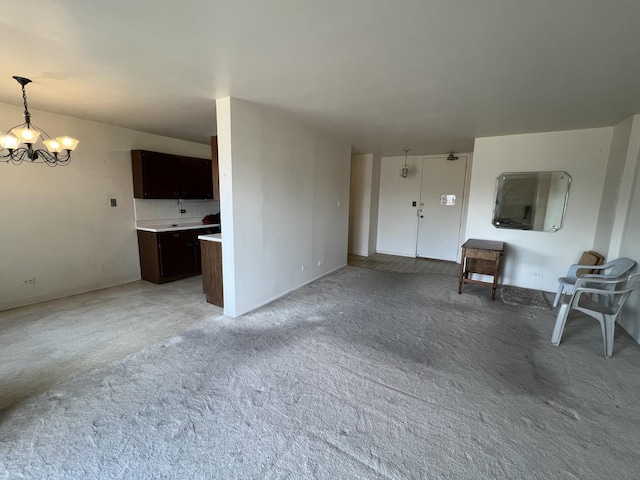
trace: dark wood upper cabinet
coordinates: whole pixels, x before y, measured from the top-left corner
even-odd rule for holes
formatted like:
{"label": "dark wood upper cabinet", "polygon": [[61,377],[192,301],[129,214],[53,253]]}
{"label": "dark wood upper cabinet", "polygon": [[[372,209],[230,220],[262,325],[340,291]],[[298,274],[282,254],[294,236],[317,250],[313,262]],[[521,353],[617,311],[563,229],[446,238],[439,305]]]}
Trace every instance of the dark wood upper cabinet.
{"label": "dark wood upper cabinet", "polygon": [[132,156],[132,165],[134,189],[134,198],[158,199],[165,198],[179,198],[180,188],[179,182],[180,170],[180,165],[179,158],[172,155],[147,151],[135,150],[131,152]]}
{"label": "dark wood upper cabinet", "polygon": [[153,199],[213,199],[212,160],[193,158],[140,150],[131,150],[134,193],[134,198]]}
{"label": "dark wood upper cabinet", "polygon": [[187,157],[181,157],[181,198],[186,199],[209,199],[213,198],[212,160]]}

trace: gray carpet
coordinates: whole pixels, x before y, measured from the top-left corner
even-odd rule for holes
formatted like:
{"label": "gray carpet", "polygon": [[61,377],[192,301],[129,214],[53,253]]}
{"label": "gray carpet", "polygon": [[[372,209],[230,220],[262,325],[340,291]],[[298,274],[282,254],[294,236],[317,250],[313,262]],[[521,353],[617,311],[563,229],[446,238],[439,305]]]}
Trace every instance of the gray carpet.
{"label": "gray carpet", "polygon": [[402,275],[347,267],[235,321],[225,317],[203,321],[183,333],[18,403],[0,413],[0,479],[442,479],[559,479],[636,479],[639,470],[640,412],[636,406],[640,390],[640,349],[629,337],[618,332],[613,359],[604,359],[598,323],[578,318],[569,319],[561,347],[550,346],[553,312],[491,302],[485,288],[472,286],[458,296],[456,278],[439,275]]}
{"label": "gray carpet", "polygon": [[203,302],[201,277],[197,276],[169,284],[157,285],[140,281],[74,296],[0,312],[0,410],[12,404],[53,386],[182,332],[199,320],[220,315],[223,309]]}

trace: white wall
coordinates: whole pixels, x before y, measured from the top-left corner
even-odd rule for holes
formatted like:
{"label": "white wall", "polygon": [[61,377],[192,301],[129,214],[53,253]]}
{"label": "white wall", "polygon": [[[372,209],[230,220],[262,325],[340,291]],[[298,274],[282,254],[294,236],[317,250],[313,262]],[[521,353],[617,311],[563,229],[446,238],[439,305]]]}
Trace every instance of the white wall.
{"label": "white wall", "polygon": [[380,172],[380,158],[375,159],[373,154],[352,155],[351,162],[349,217],[349,254],[368,256],[375,252],[376,247],[378,204]]}
{"label": "white wall", "polygon": [[371,205],[369,229],[369,246],[368,255],[376,254],[377,244],[377,233],[378,227],[379,205],[380,184],[381,174],[381,157],[374,155],[373,163],[372,180]]}
{"label": "white wall", "polygon": [[304,126],[295,120],[278,115],[268,109],[249,102],[227,97],[217,100],[217,111],[221,194],[225,315],[237,316],[256,308],[298,287],[345,265],[347,257],[350,167],[351,149],[349,142]]}
{"label": "white wall", "polygon": [[609,258],[619,257],[621,254],[624,237],[628,230],[627,224],[630,216],[633,204],[632,199],[634,193],[636,174],[638,166],[638,157],[640,150],[640,115],[635,115],[632,119],[631,129],[629,135],[629,139],[625,155],[624,166],[622,170],[622,177],[619,183],[619,190],[610,192],[605,190],[604,196],[617,195],[617,202],[611,236],[611,241],[609,249]]}
{"label": "white wall", "polygon": [[[624,171],[625,175],[621,185],[618,213],[625,212],[624,221],[616,219],[616,227],[621,225],[621,232],[614,227],[614,233],[612,240],[614,250],[617,245],[616,238],[620,238],[619,248],[611,252],[614,257],[629,257],[640,263],[640,115],[635,115],[632,119],[632,127],[630,132]],[[640,290],[635,290],[628,299],[620,319],[622,325],[640,344]],[[628,183],[630,191],[627,195],[626,187]],[[640,271],[640,267],[636,266],[635,272]]]}
{"label": "white wall", "polygon": [[[33,123],[54,135],[68,134],[81,140],[68,166],[51,168],[43,164],[24,163],[20,165],[0,163],[0,223],[0,310],[65,296],[139,279],[140,275],[135,227],[130,149],[147,149],[177,154],[210,157],[210,146],[181,141],[73,118],[33,111]],[[0,104],[0,125],[7,128],[22,121],[22,108]],[[117,198],[118,206],[114,208],[109,206],[109,198]],[[23,285],[23,280],[36,278],[35,284]]]}
{"label": "white wall", "polygon": [[404,155],[396,157],[383,157],[381,161],[378,216],[377,241],[377,251],[381,253],[415,257],[418,224],[417,217],[417,207],[412,207],[412,202],[419,202],[420,198],[422,167],[422,156],[409,156],[407,160],[410,170],[410,174],[407,178],[403,178],[398,174],[405,160]]}
{"label": "white wall", "polygon": [[[490,239],[506,242],[506,249],[500,282],[504,284],[549,291],[557,290],[557,278],[565,274],[568,266],[578,260],[582,252],[593,248],[613,130],[611,127],[594,129],[485,138],[476,139],[474,153],[466,230],[466,238]],[[566,171],[572,178],[564,227],[556,233],[497,229],[491,224],[496,178],[501,173],[520,171]],[[544,278],[528,277],[528,272],[541,272]]]}
{"label": "white wall", "polygon": [[600,206],[593,250],[601,254],[606,258],[610,258],[609,249],[611,245],[612,236],[618,203],[623,173],[625,167],[631,132],[633,118],[632,116],[614,127],[613,132],[609,157],[603,189],[602,201]]}

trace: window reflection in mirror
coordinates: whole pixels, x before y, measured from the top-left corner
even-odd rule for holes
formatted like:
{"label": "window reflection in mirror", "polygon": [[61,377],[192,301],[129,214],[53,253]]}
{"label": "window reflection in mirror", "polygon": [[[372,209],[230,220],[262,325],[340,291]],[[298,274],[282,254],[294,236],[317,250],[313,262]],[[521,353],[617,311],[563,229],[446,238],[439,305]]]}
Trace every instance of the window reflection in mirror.
{"label": "window reflection in mirror", "polygon": [[493,225],[497,228],[541,231],[554,232],[562,228],[571,180],[570,176],[565,172],[523,172],[521,173],[503,173],[497,178],[496,191],[493,219]]}

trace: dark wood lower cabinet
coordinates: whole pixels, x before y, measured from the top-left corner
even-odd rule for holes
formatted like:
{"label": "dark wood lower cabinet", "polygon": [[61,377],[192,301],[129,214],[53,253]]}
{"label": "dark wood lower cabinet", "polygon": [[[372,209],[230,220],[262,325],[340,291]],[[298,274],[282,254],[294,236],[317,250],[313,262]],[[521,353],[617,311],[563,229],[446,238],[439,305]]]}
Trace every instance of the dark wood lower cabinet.
{"label": "dark wood lower cabinet", "polygon": [[201,257],[199,235],[215,233],[216,229],[210,228],[183,230],[157,233],[137,230],[141,271],[141,279],[158,284],[164,283],[200,274],[201,270]]}

